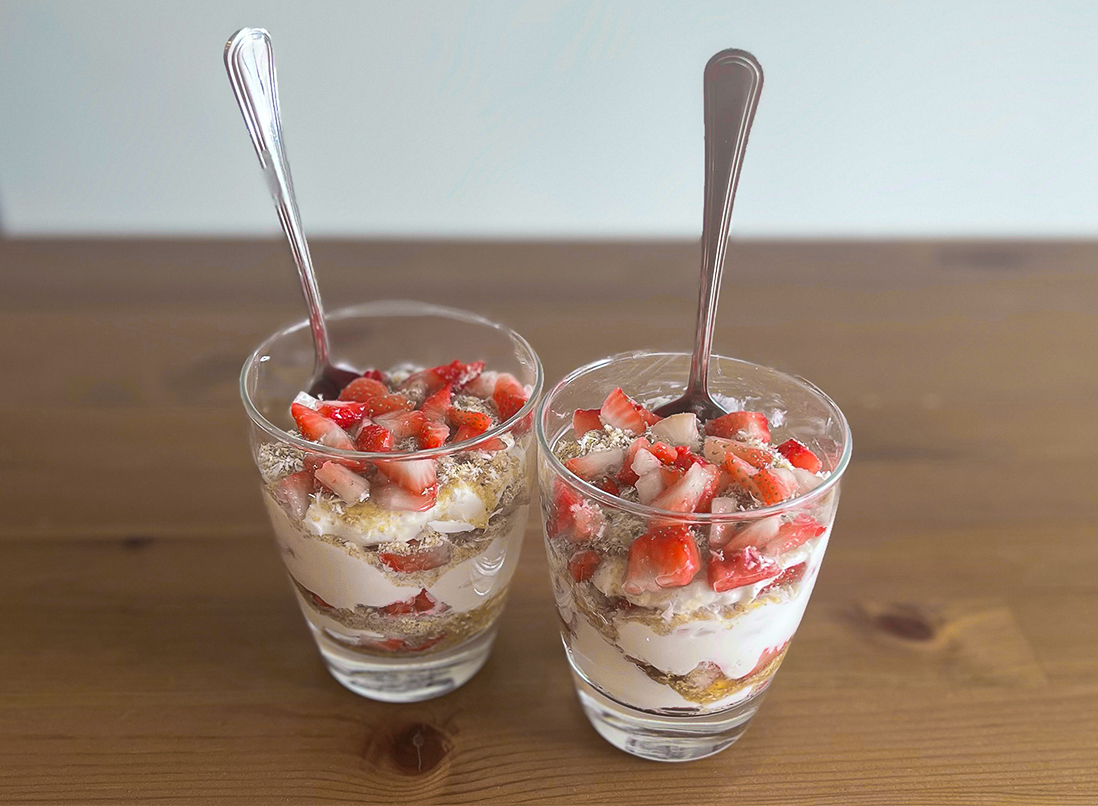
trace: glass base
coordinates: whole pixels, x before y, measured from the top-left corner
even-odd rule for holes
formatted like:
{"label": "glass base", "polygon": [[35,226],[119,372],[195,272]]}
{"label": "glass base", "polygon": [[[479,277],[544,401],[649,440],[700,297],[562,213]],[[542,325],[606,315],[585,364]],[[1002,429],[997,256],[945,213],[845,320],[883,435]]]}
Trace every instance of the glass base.
{"label": "glass base", "polygon": [[765,689],[724,711],[704,716],[666,716],[630,708],[608,697],[593,687],[573,669],[573,676],[580,702],[588,719],[597,732],[612,745],[635,756],[656,761],[676,762],[700,759],[721,752],[742,736],[762,701]]}
{"label": "glass base", "polygon": [[347,689],[362,696],[379,701],[403,703],[416,702],[442,696],[468,682],[485,665],[497,633],[494,628],[462,645],[444,653],[420,657],[404,655],[391,658],[364,655],[344,647],[310,624],[322,656],[332,676]]}

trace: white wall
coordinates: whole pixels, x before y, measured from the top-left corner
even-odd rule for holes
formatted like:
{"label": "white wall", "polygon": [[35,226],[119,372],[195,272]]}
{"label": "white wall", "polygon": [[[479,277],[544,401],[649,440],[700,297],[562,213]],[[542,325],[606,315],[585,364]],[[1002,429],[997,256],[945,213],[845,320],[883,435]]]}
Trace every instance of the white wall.
{"label": "white wall", "polygon": [[754,51],[765,68],[766,83],[743,175],[733,229],[744,236],[1098,236],[1098,2],[987,0],[680,1],[528,2],[233,2],[225,0],[75,2],[0,0],[0,223],[5,233],[271,233],[277,223],[221,63],[224,41],[244,24],[268,27],[274,39],[279,68],[285,131],[306,226],[312,234],[510,236],[696,236],[700,231],[702,187],[701,72],[709,55],[729,45]]}

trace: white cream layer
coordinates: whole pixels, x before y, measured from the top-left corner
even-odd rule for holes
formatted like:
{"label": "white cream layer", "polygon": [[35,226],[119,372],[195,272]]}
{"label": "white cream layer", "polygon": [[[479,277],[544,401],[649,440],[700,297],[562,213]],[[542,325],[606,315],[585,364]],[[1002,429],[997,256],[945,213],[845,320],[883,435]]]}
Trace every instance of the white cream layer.
{"label": "white cream layer", "polygon": [[[378,607],[405,600],[419,593],[421,586],[417,584],[402,585],[348,549],[303,534],[289,519],[282,507],[265,495],[265,500],[285,564],[289,572],[299,583],[334,607],[348,609],[361,605]],[[464,612],[479,606],[509,583],[517,564],[528,513],[528,505],[521,505],[511,514],[512,526],[508,533],[492,541],[484,551],[448,569],[427,589],[433,598],[448,605],[456,612]]]}

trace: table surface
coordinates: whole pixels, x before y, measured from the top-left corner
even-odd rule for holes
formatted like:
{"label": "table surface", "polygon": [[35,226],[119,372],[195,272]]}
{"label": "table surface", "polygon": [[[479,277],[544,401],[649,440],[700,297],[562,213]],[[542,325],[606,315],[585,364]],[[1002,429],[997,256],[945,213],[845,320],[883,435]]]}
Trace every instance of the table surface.
{"label": "table surface", "polygon": [[[716,334],[717,350],[804,375],[829,392],[849,414],[855,445],[831,549],[797,638],[755,722],[741,741],[721,755],[685,766],[635,760],[604,743],[587,724],[576,702],[558,635],[537,525],[531,525],[494,655],[469,685],[440,699],[407,707],[376,703],[351,695],[326,674],[280,569],[249,457],[235,379],[244,356],[264,334],[303,315],[289,257],[279,241],[0,241],[0,337],[5,345],[0,480],[0,802],[403,803],[1098,804],[1098,243],[734,243]],[[320,243],[313,246],[329,308],[370,299],[410,297],[476,309],[517,327],[540,352],[550,379],[601,355],[645,347],[688,348],[695,314],[696,243]]]}

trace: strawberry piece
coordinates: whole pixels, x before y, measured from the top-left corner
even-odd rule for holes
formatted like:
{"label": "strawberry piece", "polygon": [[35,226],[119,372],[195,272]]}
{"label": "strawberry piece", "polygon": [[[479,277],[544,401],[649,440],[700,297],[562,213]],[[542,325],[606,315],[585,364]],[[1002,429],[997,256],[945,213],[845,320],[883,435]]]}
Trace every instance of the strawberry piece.
{"label": "strawberry piece", "polygon": [[367,499],[370,494],[370,486],[367,480],[341,464],[332,461],[328,461],[315,471],[315,479],[337,495],[345,502],[349,504],[355,504]]}
{"label": "strawberry piece", "polygon": [[417,440],[420,448],[425,449],[437,448],[444,445],[450,434],[450,428],[443,422],[439,422],[428,419],[426,419],[421,430],[417,436]]}
{"label": "strawberry piece", "polygon": [[434,488],[437,483],[436,464],[433,459],[425,458],[421,459],[389,460],[378,460],[376,463],[383,473],[393,482],[414,495],[419,496]]}
{"label": "strawberry piece", "polygon": [[299,520],[303,518],[309,505],[309,499],[313,486],[313,479],[311,471],[303,470],[286,476],[279,480],[271,490],[273,496],[292,518]]}
{"label": "strawberry piece", "polygon": [[768,505],[777,504],[795,495],[797,488],[796,479],[791,472],[778,468],[771,468],[761,470],[753,476],[752,480],[755,484],[759,492],[759,497],[762,502]]}
{"label": "strawberry piece", "polygon": [[612,495],[620,496],[620,489],[618,484],[609,476],[598,481],[595,486]]}
{"label": "strawberry piece", "polygon": [[421,493],[414,493],[395,483],[374,487],[372,491],[372,499],[380,508],[391,511],[423,512],[435,506],[437,498],[437,485],[429,487]]}
{"label": "strawberry piece", "polygon": [[492,371],[483,371],[477,376],[471,379],[465,383],[463,391],[482,399],[487,399],[491,397],[496,385],[499,373]]}
{"label": "strawberry piece", "polygon": [[339,394],[339,401],[348,401],[363,402],[373,397],[389,395],[389,387],[380,380],[369,377],[361,377],[350,382]]}
{"label": "strawberry piece", "polygon": [[622,588],[627,594],[635,595],[648,591],[684,586],[690,583],[701,567],[699,552],[688,527],[684,525],[666,525],[651,529],[635,540],[630,547],[626,572]]}
{"label": "strawberry piece", "polygon": [[336,609],[316,593],[311,593],[311,597],[316,605],[322,608],[329,609]]}
{"label": "strawberry piece", "polygon": [[639,450],[644,449],[646,450],[650,448],[650,442],[641,436],[633,441],[627,449],[624,457],[622,467],[618,474],[617,479],[622,484],[632,485],[636,483],[639,475],[632,468],[632,464]]}
{"label": "strawberry piece", "polygon": [[392,433],[382,425],[373,424],[362,427],[356,439],[356,447],[359,451],[370,452],[391,452],[394,447],[394,441]]}
{"label": "strawberry piece", "polygon": [[385,372],[375,369],[370,369],[361,373],[362,377],[375,380],[388,385],[389,379]]}
{"label": "strawberry piece", "polygon": [[707,577],[708,583],[715,592],[722,592],[754,583],[778,576],[781,571],[780,565],[772,558],[761,553],[755,548],[749,546],[735,551],[725,549],[711,552]]}
{"label": "strawberry piece", "polygon": [[695,464],[688,469],[680,480],[665,490],[651,503],[652,507],[680,512],[696,512],[706,493],[712,499],[719,475],[716,468],[712,465]]}
{"label": "strawberry piece", "polygon": [[765,546],[778,535],[782,520],[780,516],[769,516],[744,523],[735,528],[730,535],[729,539],[724,547],[726,552],[734,552],[747,547],[763,551]]}
{"label": "strawberry piece", "polygon": [[528,397],[524,388],[514,376],[508,373],[500,373],[497,378],[495,387],[492,394],[492,399],[496,406],[502,420],[506,421],[516,414],[528,402]]}
{"label": "strawberry piece", "polygon": [[751,472],[753,468],[730,452],[725,458],[723,468],[734,484],[746,491],[757,500],[762,500],[762,496]]}
{"label": "strawberry piece", "polygon": [[[483,432],[469,426],[463,425],[458,428],[453,441],[455,444],[469,440],[476,440]],[[493,437],[489,439],[480,441],[474,446],[476,450],[489,451],[496,451],[504,449],[506,445],[501,439]]]}
{"label": "strawberry piece", "polygon": [[631,472],[640,478],[651,472],[659,469],[663,466],[658,458],[648,449],[641,448],[637,450],[630,466]]}
{"label": "strawberry piece", "polygon": [[378,609],[384,615],[401,615],[420,614],[436,612],[441,613],[451,609],[447,605],[438,603],[426,589],[422,589],[418,594],[405,600],[394,602]]}
{"label": "strawberry piece", "polygon": [[467,435],[465,439],[484,433],[491,428],[492,422],[488,414],[481,412],[458,409],[451,407],[448,412],[448,419],[460,430],[464,428]]}
{"label": "strawberry piece", "polygon": [[452,403],[452,384],[448,383],[428,398],[427,398],[420,409],[426,418],[433,421],[444,422],[451,407]]}
{"label": "strawberry piece", "polygon": [[606,450],[596,451],[575,457],[566,461],[565,465],[569,470],[585,480],[590,481],[608,475],[614,467],[619,467],[624,458],[624,452],[620,447]]}
{"label": "strawberry piece", "polygon": [[345,402],[335,401],[320,401],[316,409],[320,414],[331,419],[344,429],[351,428],[361,422],[365,414],[366,406],[359,402],[349,401]]}
{"label": "strawberry piece", "polygon": [[354,444],[349,436],[336,422],[314,410],[298,403],[292,403],[291,408],[291,414],[300,432],[305,438],[319,443],[328,447],[346,450],[354,450]]}
{"label": "strawberry piece", "polygon": [[779,646],[766,648],[761,654],[758,662],[752,670],[742,677],[737,679],[741,680],[746,679],[760,672],[764,669],[776,658],[784,651],[789,644],[789,640]]}
{"label": "strawberry piece", "polygon": [[675,463],[678,454],[675,448],[663,442],[657,441],[648,449],[660,462],[670,465]]}
{"label": "strawberry piece", "polygon": [[659,421],[651,427],[652,434],[658,439],[666,442],[673,446],[685,446],[694,449],[700,442],[700,437],[697,416],[688,412],[669,416]]}
{"label": "strawberry piece", "polygon": [[[708,544],[711,549],[725,546],[736,532],[736,525],[732,523],[713,523],[710,528]],[[710,512],[714,514],[724,514],[738,511],[738,505],[736,499],[724,497],[715,497],[711,503]]]}
{"label": "strawberry piece", "polygon": [[711,436],[705,440],[704,451],[706,458],[717,463],[721,463],[728,454],[732,454],[756,468],[762,469],[771,466],[774,458],[769,451],[734,440]]}
{"label": "strawberry piece", "polygon": [[822,468],[822,464],[819,458],[808,448],[796,439],[791,438],[778,446],[777,450],[795,467],[817,474]]}
{"label": "strawberry piece", "polygon": [[442,543],[426,548],[419,546],[418,541],[412,540],[408,544],[411,550],[405,553],[379,552],[379,560],[388,567],[400,573],[412,573],[429,570],[439,567],[449,562],[451,558],[451,550],[449,544]]}
{"label": "strawberry piece", "polygon": [[705,428],[707,434],[720,437],[731,438],[739,437],[759,440],[763,442],[769,442],[771,438],[768,421],[765,415],[760,412],[736,411],[724,415],[707,422]]}
{"label": "strawberry piece", "polygon": [[466,364],[456,360],[449,364],[432,368],[429,372],[446,383],[451,385],[455,388],[461,389],[481,375],[486,365],[482,360]]}
{"label": "strawberry piece", "polygon": [[714,464],[692,452],[689,447],[683,446],[679,446],[675,448],[676,456],[670,464],[684,470],[695,464]]}
{"label": "strawberry piece", "polygon": [[803,562],[785,569],[759,592],[761,594],[783,585],[790,584],[798,581],[803,577],[807,567],[807,563]]}
{"label": "strawberry piece", "polygon": [[375,423],[382,426],[391,432],[395,441],[400,441],[410,437],[415,437],[420,434],[427,419],[421,411],[413,411],[405,412],[395,411],[379,415],[375,419]]}
{"label": "strawberry piece", "polygon": [[576,409],[573,416],[573,430],[575,438],[578,439],[590,431],[602,429],[603,424],[600,418],[598,409]]}
{"label": "strawberry piece", "polygon": [[590,579],[601,562],[600,556],[597,552],[590,550],[575,552],[569,562],[568,567],[573,579],[577,582],[581,582]]}
{"label": "strawberry piece", "polygon": [[647,424],[645,417],[640,413],[645,410],[637,403],[626,395],[620,387],[611,392],[605,400],[600,410],[600,417],[603,423],[635,435],[639,435],[645,432]]}
{"label": "strawberry piece", "polygon": [[684,476],[683,471],[662,465],[638,478],[635,484],[641,504],[651,505],[666,490],[677,483]]}
{"label": "strawberry piece", "polygon": [[561,479],[555,481],[552,512],[547,523],[547,532],[550,537],[564,536],[574,542],[583,542],[597,535],[603,524],[603,518],[600,510],[591,502],[585,499]]}
{"label": "strawberry piece", "polygon": [[386,394],[369,398],[363,402],[366,408],[366,416],[371,417],[393,412],[412,411],[415,407],[414,402],[399,394]]}
{"label": "strawberry piece", "polygon": [[789,521],[781,524],[774,536],[760,547],[762,551],[771,556],[778,556],[799,547],[809,540],[822,534],[826,531],[826,527],[807,514],[800,514]]}

